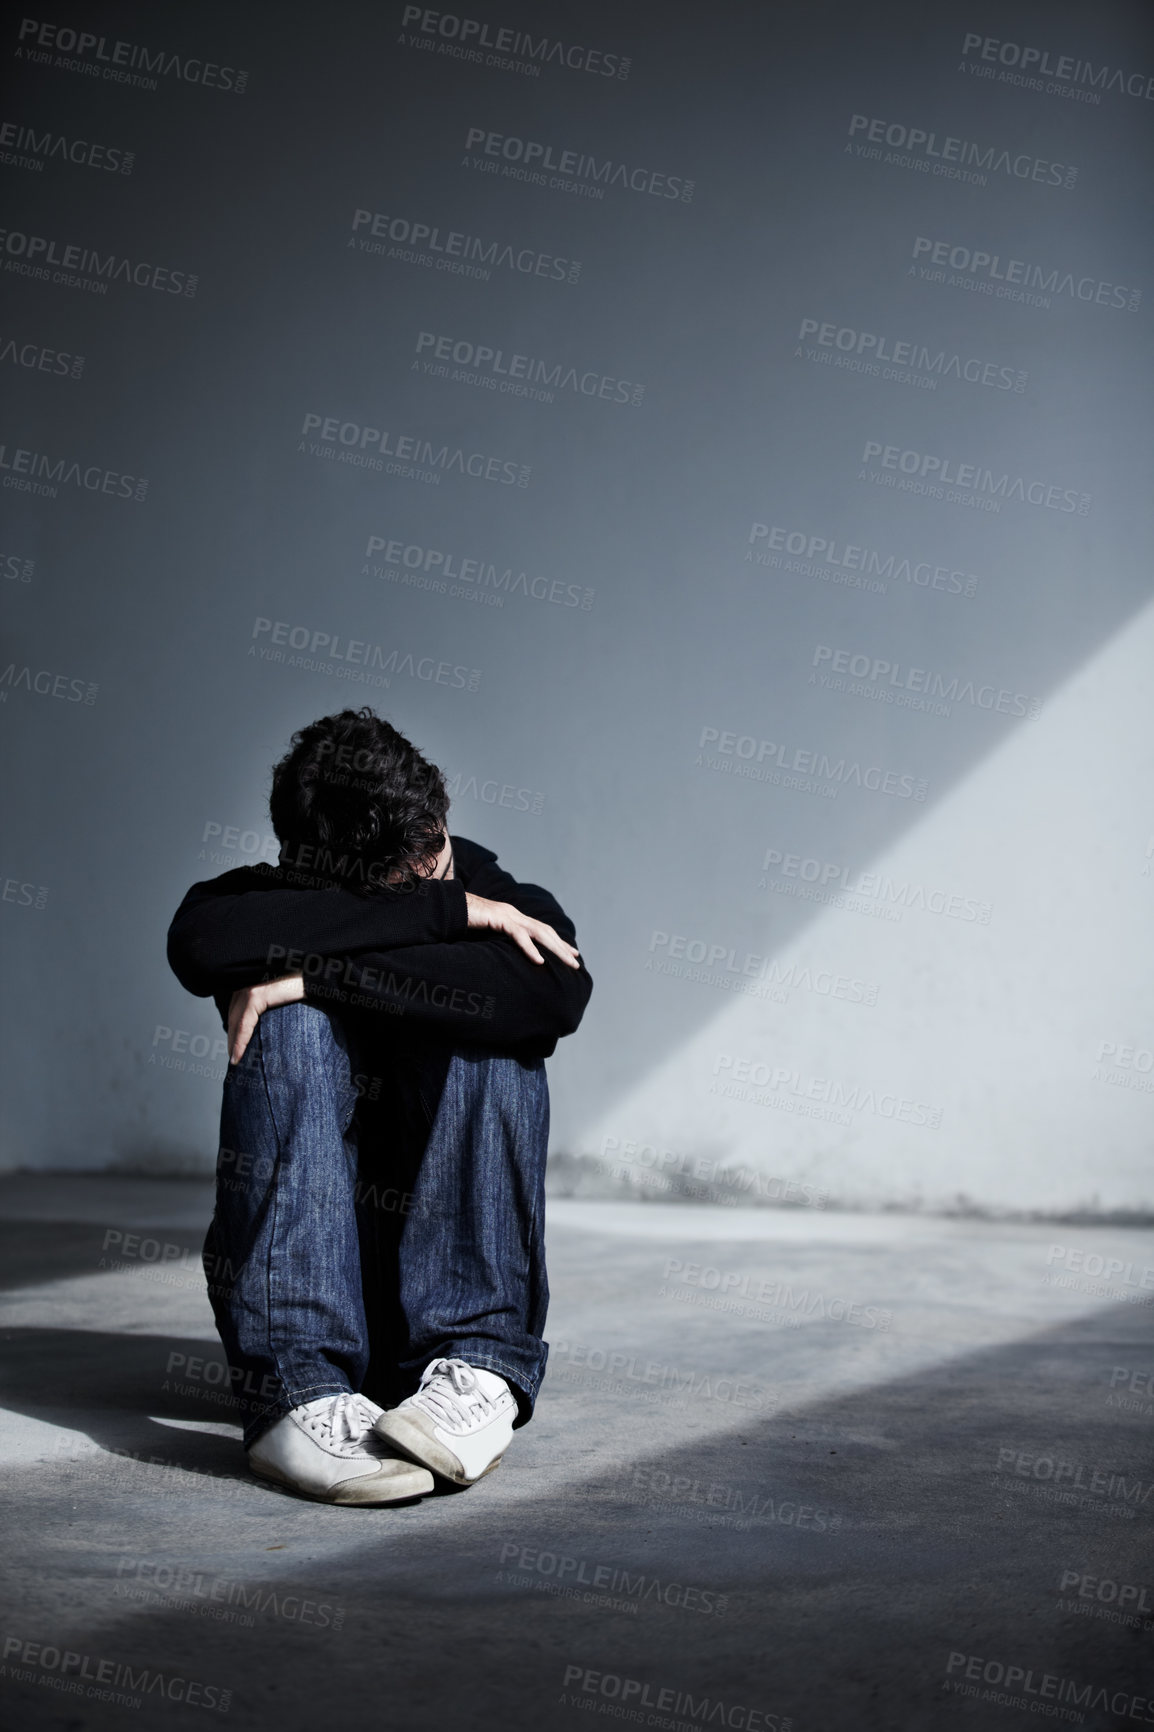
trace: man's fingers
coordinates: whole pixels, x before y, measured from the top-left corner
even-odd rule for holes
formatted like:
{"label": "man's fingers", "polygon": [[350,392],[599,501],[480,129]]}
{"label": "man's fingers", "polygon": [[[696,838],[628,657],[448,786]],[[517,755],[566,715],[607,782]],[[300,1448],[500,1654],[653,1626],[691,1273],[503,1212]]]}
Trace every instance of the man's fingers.
{"label": "man's fingers", "polygon": [[239,1063],[245,1051],[257,1024],[258,1014],[252,1002],[248,1000],[231,1043],[230,1054],[231,1061],[234,1065]]}
{"label": "man's fingers", "polygon": [[230,1062],[235,1062],[234,1052],[237,1034],[243,1009],[244,995],[240,990],[231,995],[227,1028],[227,1037]]}
{"label": "man's fingers", "polygon": [[546,947],[572,966],[577,966],[578,951],[569,942],[565,940],[547,923],[527,917],[529,926],[537,943]]}
{"label": "man's fingers", "polygon": [[[521,947],[538,962],[544,962],[535,946],[531,947],[532,941],[555,954],[568,965],[574,967],[580,966],[577,960],[578,954],[574,947],[560,937],[552,927],[531,917],[525,917],[511,930]],[[524,942],[522,934],[528,939],[529,943]]]}
{"label": "man's fingers", "polygon": [[580,967],[580,954],[575,947],[566,941],[547,923],[523,914],[511,904],[490,901],[467,893],[469,924],[474,927],[488,927],[509,936],[535,963],[542,964],[544,960],[537,946],[547,949],[559,957],[570,967]]}
{"label": "man's fingers", "polygon": [[303,975],[283,976],[270,983],[236,990],[230,1000],[227,1033],[230,1062],[235,1065],[243,1056],[260,1016],[268,1009],[300,1001],[304,998]]}
{"label": "man's fingers", "polygon": [[543,959],[533,942],[527,927],[517,925],[510,934],[517,944],[535,963],[543,964]]}
{"label": "man's fingers", "polygon": [[538,924],[529,917],[519,916],[510,922],[508,931],[520,948],[536,962],[543,962],[536,944],[541,941],[541,934],[538,928]]}
{"label": "man's fingers", "polygon": [[534,928],[534,935],[539,943],[551,950],[570,966],[575,967],[579,965],[577,959],[579,953],[547,924],[542,924]]}
{"label": "man's fingers", "polygon": [[231,1001],[228,1028],[229,1055],[231,1064],[238,1064],[254,1031],[260,1012],[260,997],[252,988],[236,991]]}

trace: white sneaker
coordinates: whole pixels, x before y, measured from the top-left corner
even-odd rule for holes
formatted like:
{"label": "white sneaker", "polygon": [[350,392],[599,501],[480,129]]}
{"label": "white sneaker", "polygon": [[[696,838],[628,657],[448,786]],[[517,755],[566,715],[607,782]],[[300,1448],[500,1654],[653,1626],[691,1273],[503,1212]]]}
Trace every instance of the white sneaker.
{"label": "white sneaker", "polygon": [[518,1405],[506,1381],[494,1372],[467,1364],[464,1360],[442,1358],[429,1362],[416,1393],[385,1413],[376,1421],[376,1434],[417,1462],[460,1485],[469,1485],[496,1468],[511,1439]]}
{"label": "white sneaker", "polygon": [[373,1428],[383,1411],[362,1395],[347,1392],[314,1399],[293,1409],[265,1431],[248,1450],[248,1465],[257,1476],[277,1482],[316,1500],[345,1505],[387,1504],[433,1491],[433,1476],[423,1468],[386,1454]]}

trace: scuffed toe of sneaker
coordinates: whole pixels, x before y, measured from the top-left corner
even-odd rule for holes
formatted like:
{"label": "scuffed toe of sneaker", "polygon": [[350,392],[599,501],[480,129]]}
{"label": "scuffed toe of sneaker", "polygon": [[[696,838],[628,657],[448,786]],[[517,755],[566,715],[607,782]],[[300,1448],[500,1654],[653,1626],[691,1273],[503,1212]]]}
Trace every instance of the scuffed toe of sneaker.
{"label": "scuffed toe of sneaker", "polygon": [[438,1434],[438,1429],[431,1416],[419,1410],[396,1409],[384,1414],[376,1426],[377,1435],[396,1449],[404,1452],[411,1462],[420,1464],[459,1485],[468,1485],[500,1465],[500,1456],[480,1467],[480,1472],[470,1474],[464,1462]]}
{"label": "scuffed toe of sneaker", "polygon": [[440,1359],[426,1367],[418,1392],[378,1418],[374,1428],[378,1437],[393,1448],[455,1484],[467,1487],[497,1468],[511,1439],[518,1405],[505,1380],[487,1369],[471,1367],[465,1361]]}

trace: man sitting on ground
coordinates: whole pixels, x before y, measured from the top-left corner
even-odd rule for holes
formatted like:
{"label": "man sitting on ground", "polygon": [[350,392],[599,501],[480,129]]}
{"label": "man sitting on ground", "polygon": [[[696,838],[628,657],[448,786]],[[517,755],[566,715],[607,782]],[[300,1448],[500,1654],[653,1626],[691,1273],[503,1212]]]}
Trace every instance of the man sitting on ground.
{"label": "man sitting on ground", "polygon": [[434,1489],[433,1475],[467,1486],[498,1465],[514,1431],[530,1419],[545,1367],[544,1169],[550,1118],[544,1060],[579,1023],[592,989],[569,918],[547,890],[512,879],[489,849],[447,831],[448,797],[441,772],[368,708],[324,717],[298,732],[274,772],[269,811],[281,846],[280,865],[237,869],[189,890],[168,931],[169,964],[189,992],[213,998],[228,1030],[230,1065],[224,1082],[216,1206],[203,1253],[214,1315],[236,1387],[243,1392],[244,1441],[253,1472],[324,1502],[389,1503]]}

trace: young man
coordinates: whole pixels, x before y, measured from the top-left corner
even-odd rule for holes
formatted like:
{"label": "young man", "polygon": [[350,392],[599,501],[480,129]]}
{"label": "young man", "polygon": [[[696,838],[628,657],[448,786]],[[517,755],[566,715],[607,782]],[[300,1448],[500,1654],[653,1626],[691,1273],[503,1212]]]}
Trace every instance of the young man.
{"label": "young man", "polygon": [[169,928],[168,962],[190,993],[213,997],[229,1033],[230,1067],[224,1084],[216,1206],[204,1251],[211,1303],[245,1421],[244,1440],[253,1472],[325,1502],[389,1503],[434,1489],[433,1474],[466,1486],[497,1466],[514,1430],[530,1418],[545,1366],[544,1169],[549,1119],[544,1060],[578,1024],[592,989],[569,918],[546,889],[514,881],[488,849],[447,831],[448,798],[441,772],[368,708],[324,717],[298,733],[274,772],[269,811],[281,846],[280,866],[241,868],[192,887]]}

